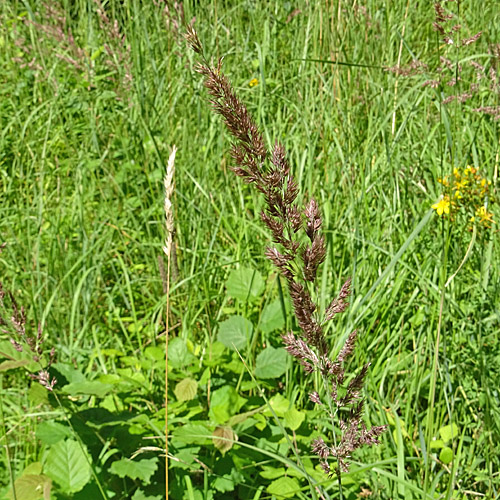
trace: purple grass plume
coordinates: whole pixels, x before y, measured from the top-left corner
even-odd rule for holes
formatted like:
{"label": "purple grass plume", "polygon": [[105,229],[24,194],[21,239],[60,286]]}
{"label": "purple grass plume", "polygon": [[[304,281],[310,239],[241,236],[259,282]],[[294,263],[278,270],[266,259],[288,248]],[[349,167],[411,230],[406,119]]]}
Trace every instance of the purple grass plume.
{"label": "purple grass plume", "polygon": [[[264,197],[266,206],[260,215],[263,222],[271,232],[274,245],[268,247],[265,253],[286,281],[297,323],[301,331],[299,335],[289,332],[281,336],[287,352],[297,359],[307,374],[319,372],[324,383],[326,401],[322,401],[318,392],[312,392],[309,396],[312,402],[325,408],[333,425],[333,444],[327,444],[321,437],[312,443],[312,451],[319,457],[321,466],[328,476],[348,471],[348,460],[354,450],[364,445],[379,444],[378,437],[386,430],[386,426],[375,426],[368,430],[362,420],[363,406],[361,391],[369,364],[363,366],[355,376],[346,376],[344,363],[354,352],[357,332],[351,333],[335,359],[330,358],[330,349],[325,337],[324,325],[348,307],[348,298],[351,292],[351,279],[345,282],[339,293],[321,314],[309,290],[316,281],[319,266],[324,262],[326,253],[325,239],[321,232],[322,219],[317,202],[312,198],[302,207],[297,200],[299,188],[290,171],[290,166],[283,146],[277,143],[268,151],[261,133],[246,107],[237,96],[229,80],[222,72],[222,57],[215,66],[210,64],[204,56],[203,47],[194,28],[190,24],[185,35],[188,44],[201,60],[196,66],[196,71],[204,76],[204,84],[210,96],[210,102],[214,111],[221,116],[234,139],[231,152],[234,162],[233,172],[246,182],[253,184]],[[337,465],[332,472],[328,459],[334,459]],[[335,422],[340,431],[340,438],[336,435]]]}

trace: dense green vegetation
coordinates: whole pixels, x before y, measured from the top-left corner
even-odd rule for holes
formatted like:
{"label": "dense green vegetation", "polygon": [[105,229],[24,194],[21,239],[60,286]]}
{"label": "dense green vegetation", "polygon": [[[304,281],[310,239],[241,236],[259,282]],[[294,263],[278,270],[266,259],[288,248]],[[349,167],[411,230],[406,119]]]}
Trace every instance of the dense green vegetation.
{"label": "dense green vegetation", "polygon": [[[26,310],[26,336],[35,338],[40,324],[43,340],[40,364],[9,320],[0,326],[0,499],[165,499],[165,286],[160,263],[164,238],[163,177],[172,145],[177,145],[174,203],[178,268],[171,283],[168,374],[169,496],[173,499],[339,498],[337,480],[325,477],[309,447],[315,436],[332,436],[326,417],[307,398],[320,385],[283,351],[280,334],[297,329],[283,282],[263,253],[271,238],[259,219],[263,198],[231,172],[230,140],[219,118],[210,111],[201,76],[194,71],[195,58],[182,41],[180,11],[170,2],[63,0],[39,1],[0,2],[0,245],[0,282]],[[224,57],[223,68],[260,127],[269,146],[278,140],[286,147],[302,200],[315,196],[323,215],[328,254],[320,272],[319,303],[326,306],[349,276],[354,286],[350,308],[326,330],[334,354],[354,328],[361,332],[349,371],[371,362],[364,389],[366,425],[389,425],[378,446],[360,449],[342,480],[345,499],[495,498],[500,488],[500,398],[499,394],[500,270],[498,189],[500,68],[500,16],[495,2],[442,2],[452,19],[437,22],[453,30],[448,44],[433,26],[437,12],[424,2],[351,2],[209,1],[184,3],[185,21],[193,19],[208,56]],[[48,372],[58,380],[53,393],[28,376],[49,365],[51,348],[56,354]],[[6,293],[0,317],[11,318],[13,304]],[[460,42],[480,31],[482,37],[468,45]],[[299,467],[290,445],[303,457]],[[24,345],[20,353],[10,338]],[[231,347],[236,342],[244,362]]]}

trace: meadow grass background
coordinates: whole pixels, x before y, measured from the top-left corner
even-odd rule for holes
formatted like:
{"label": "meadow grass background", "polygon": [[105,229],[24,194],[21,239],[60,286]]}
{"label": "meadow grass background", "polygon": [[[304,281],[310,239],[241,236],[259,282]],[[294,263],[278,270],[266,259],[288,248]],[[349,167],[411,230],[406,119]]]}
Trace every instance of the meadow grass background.
{"label": "meadow grass background", "polygon": [[[345,486],[348,498],[491,498],[498,496],[500,420],[498,385],[500,362],[498,346],[500,307],[498,208],[492,207],[497,223],[478,231],[466,262],[447,288],[443,285],[462,263],[473,236],[465,219],[444,220],[431,209],[443,191],[437,179],[451,174],[454,167],[476,166],[498,192],[499,127],[492,117],[471,111],[474,107],[499,104],[499,94],[483,89],[470,103],[441,106],[442,98],[461,91],[459,87],[423,88],[423,82],[435,76],[441,54],[455,62],[472,58],[490,67],[500,63],[489,56],[488,45],[500,42],[498,5],[495,1],[459,3],[461,21],[471,34],[484,31],[478,42],[459,51],[444,45],[432,28],[434,9],[425,2],[245,2],[184,2],[185,19],[193,19],[208,56],[224,57],[224,69],[271,145],[277,139],[285,145],[302,197],[315,196],[323,213],[328,256],[321,272],[320,303],[326,306],[349,275],[353,281],[352,307],[327,331],[333,349],[355,328],[361,331],[353,368],[372,363],[365,386],[367,420],[373,425],[390,424],[380,446],[359,452]],[[75,38],[59,40],[39,26],[57,23],[40,2],[2,2],[0,41],[0,236],[7,245],[0,257],[1,281],[26,308],[31,329],[42,324],[47,350],[54,345],[58,362],[79,369],[89,381],[114,372],[131,379],[140,373],[140,384],[109,399],[86,393],[64,403],[73,416],[97,407],[134,416],[138,439],[127,441],[131,434],[103,435],[101,446],[129,458],[140,446],[166,446],[162,433],[164,376],[160,362],[141,364],[148,346],[163,350],[165,297],[158,265],[163,239],[163,175],[172,144],[177,145],[175,207],[178,278],[171,288],[171,338],[181,339],[200,364],[216,341],[218,325],[233,310],[258,318],[264,305],[279,294],[276,275],[263,253],[270,239],[258,217],[264,201],[230,171],[229,139],[219,119],[210,112],[200,76],[193,71],[194,57],[185,46],[163,3],[133,1],[103,3],[110,21],[116,18],[123,42],[101,25],[94,1],[57,1]],[[45,460],[47,446],[35,433],[44,420],[63,420],[62,411],[51,399],[37,399],[24,370],[1,371],[2,417],[0,490],[4,496],[10,487],[9,470],[15,478],[31,463]],[[240,473],[233,494],[213,482],[238,464],[206,444],[188,466],[171,469],[172,498],[270,498],[270,476],[263,476],[260,462]],[[173,364],[169,397],[174,405],[172,427],[207,417],[210,388],[230,384],[246,399],[252,391],[240,383],[250,377],[220,365],[196,372],[195,361],[190,369]],[[93,459],[110,498],[131,498],[142,487],[144,498],[161,498],[163,457],[151,479],[143,482],[104,475],[114,458],[94,452]],[[262,301],[249,308],[234,303],[224,290],[229,272],[239,267],[258,270],[268,282]],[[284,377],[265,386],[270,395],[280,392],[301,409],[312,408],[306,397],[314,386],[291,361]],[[188,374],[199,381],[198,397],[183,409],[175,402],[174,385]],[[438,458],[441,448],[429,449],[429,442],[450,424],[455,424],[453,438],[445,444],[454,450],[454,460],[446,465]],[[429,72],[405,78],[383,69],[397,64],[408,65],[415,57],[429,65]],[[251,367],[263,343],[280,347],[279,331],[260,336],[246,360]],[[76,495],[56,493],[54,498],[98,498],[91,485]],[[329,498],[338,498],[335,481],[323,480]],[[283,465],[277,459],[264,464],[277,469]],[[158,450],[143,456],[161,457]],[[307,498],[307,489],[295,497]],[[455,13],[457,4],[446,4]]]}

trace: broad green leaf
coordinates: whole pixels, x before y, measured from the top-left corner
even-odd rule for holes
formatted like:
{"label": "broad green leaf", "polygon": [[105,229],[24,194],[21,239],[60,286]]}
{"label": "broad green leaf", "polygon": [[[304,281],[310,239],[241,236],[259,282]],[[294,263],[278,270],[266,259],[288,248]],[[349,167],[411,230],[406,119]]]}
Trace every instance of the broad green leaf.
{"label": "broad green leaf", "polygon": [[14,500],[14,498],[25,500],[50,500],[50,492],[52,483],[50,478],[44,475],[24,474],[22,476],[15,480],[14,486],[15,488],[16,496],[15,498],[12,490],[10,490],[7,496],[10,500]]}
{"label": "broad green leaf", "polygon": [[177,337],[169,341],[168,350],[168,365],[175,369],[183,367],[189,365],[194,362],[196,358],[190,353],[187,346],[185,341],[178,337]]}
{"label": "broad green leaf", "polygon": [[149,358],[155,361],[162,362],[164,362],[165,358],[165,350],[162,348],[158,346],[150,346],[145,349],[144,353],[145,357]]}
{"label": "broad green leaf", "polygon": [[439,449],[444,447],[444,441],[442,440],[437,440],[435,439],[431,441],[430,448],[433,449]]}
{"label": "broad green leaf", "polygon": [[260,328],[263,332],[267,334],[272,332],[276,330],[280,330],[284,328],[285,324],[285,318],[283,312],[281,301],[278,299],[273,302],[266,305],[262,313],[260,320]]}
{"label": "broad green leaf", "polygon": [[89,482],[91,475],[91,469],[84,452],[81,447],[76,441],[68,439],[64,441],[60,441],[51,447],[47,455],[44,467],[44,472],[61,487],[62,491],[67,494],[75,493],[79,491]]}
{"label": "broad green leaf", "polygon": [[286,472],[284,467],[276,467],[266,466],[264,465],[260,468],[262,469],[260,473],[259,474],[260,476],[266,479],[276,479],[280,477],[285,476]]}
{"label": "broad green leaf", "polygon": [[444,447],[441,451],[439,457],[440,461],[447,465],[452,462],[453,458],[453,451],[452,449],[448,447]]}
{"label": "broad green leaf", "polygon": [[68,383],[74,383],[85,382],[86,378],[81,371],[75,369],[73,365],[65,363],[55,363],[51,366],[54,368],[62,375],[67,379]]}
{"label": "broad green leaf", "polygon": [[42,463],[40,462],[34,462],[30,464],[23,470],[22,475],[40,475],[42,472]]}
{"label": "broad green leaf", "polygon": [[240,350],[247,346],[253,331],[253,326],[252,322],[241,316],[232,316],[219,324],[218,340],[227,347],[234,350],[235,348]]}
{"label": "broad green leaf", "polygon": [[190,378],[186,378],[176,384],[174,391],[176,397],[178,401],[186,401],[194,399],[196,397],[197,389],[198,385],[196,381]]}
{"label": "broad green leaf", "polygon": [[233,491],[234,493],[235,488],[235,484],[233,479],[230,474],[225,474],[225,475],[217,477],[213,483],[213,487],[218,491],[222,493],[227,492]]}
{"label": "broad green leaf", "polygon": [[450,424],[452,425],[447,425],[439,429],[439,433],[442,439],[445,443],[453,439],[453,438],[457,438],[458,434],[458,430],[456,425],[454,424]]}
{"label": "broad green leaf", "polygon": [[227,291],[228,295],[242,301],[254,301],[260,297],[265,287],[265,283],[261,275],[258,271],[246,268],[240,268],[231,272],[226,283]]}
{"label": "broad green leaf", "polygon": [[177,440],[188,444],[203,445],[207,445],[211,443],[211,435],[214,429],[209,427],[208,423],[202,423],[199,422],[195,423],[189,423],[182,426],[178,426],[172,431],[171,436]]}
{"label": "broad green leaf", "polygon": [[[285,412],[289,410],[290,406],[290,401],[284,397],[280,394],[276,394],[276,395],[272,397],[269,401],[270,406],[272,407],[277,416],[282,417],[284,416]],[[272,414],[269,408],[264,409],[264,415],[271,416]]]}
{"label": "broad green leaf", "polygon": [[226,346],[218,341],[216,341],[211,344],[210,349],[206,354],[203,359],[203,365],[210,367],[219,365],[221,362],[221,358],[223,357],[226,350]]}
{"label": "broad green leaf", "polygon": [[40,384],[32,384],[28,391],[28,396],[29,400],[33,405],[37,406],[43,404],[48,404],[48,390]]}
{"label": "broad green leaf", "polygon": [[266,379],[277,378],[281,376],[285,373],[287,364],[287,352],[282,348],[274,348],[271,345],[259,353],[256,359],[255,377],[262,379]]}
{"label": "broad green leaf", "polygon": [[24,365],[28,371],[33,372],[38,371],[40,368],[39,364],[33,361],[31,352],[25,346],[21,352],[17,351],[9,340],[0,340],[0,350],[2,361],[28,361]]}
{"label": "broad green leaf", "polygon": [[1,363],[0,364],[0,371],[5,371],[14,369],[28,365],[30,361],[26,359],[23,359],[19,360],[8,360]]}
{"label": "broad green leaf", "polygon": [[47,421],[41,423],[36,430],[36,437],[45,444],[49,445],[53,445],[62,440],[71,436],[72,432],[70,428],[56,421]]}
{"label": "broad green leaf", "polygon": [[282,477],[272,482],[267,488],[267,492],[272,495],[275,495],[277,499],[288,498],[296,498],[297,494],[300,490],[300,485],[297,479],[288,477]]}
{"label": "broad green leaf", "polygon": [[128,477],[132,479],[140,479],[141,481],[148,482],[157,469],[158,458],[155,457],[150,459],[144,459],[137,461],[126,458],[123,458],[117,461],[113,462],[110,468],[110,472],[117,475],[121,478]]}
{"label": "broad green leaf", "polygon": [[162,495],[150,496],[146,496],[146,495],[142,490],[138,489],[139,490],[136,490],[131,500],[160,500],[164,499]]}
{"label": "broad green leaf", "polygon": [[196,447],[184,448],[180,450],[175,453],[175,458],[178,460],[173,460],[169,461],[169,468],[178,468],[186,470],[191,469],[194,464],[198,462],[195,461],[198,459],[200,448],[199,446]]}
{"label": "broad green leaf", "polygon": [[212,393],[209,415],[211,419],[219,424],[223,424],[227,422],[229,418],[238,413],[240,409],[247,400],[239,396],[234,387],[226,385]]}
{"label": "broad green leaf", "polygon": [[284,416],[285,420],[285,425],[289,428],[294,431],[298,429],[304,420],[305,418],[305,413],[301,412],[294,408],[291,408],[285,412]]}
{"label": "broad green leaf", "polygon": [[91,395],[96,396],[101,398],[103,397],[113,390],[113,385],[104,383],[100,381],[96,380],[91,381],[86,379],[85,381],[72,383],[66,385],[62,388],[62,392],[73,396],[82,395]]}

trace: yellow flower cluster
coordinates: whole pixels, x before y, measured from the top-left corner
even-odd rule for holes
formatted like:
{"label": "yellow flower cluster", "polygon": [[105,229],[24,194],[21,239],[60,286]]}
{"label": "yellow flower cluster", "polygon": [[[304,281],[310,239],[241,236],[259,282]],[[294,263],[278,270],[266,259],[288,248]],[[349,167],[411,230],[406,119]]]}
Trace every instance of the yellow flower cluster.
{"label": "yellow flower cluster", "polygon": [[438,182],[448,189],[449,194],[443,195],[439,201],[431,206],[440,216],[450,214],[450,208],[452,207],[458,211],[467,212],[472,215],[469,222],[478,222],[485,227],[490,227],[490,223],[496,223],[493,219],[493,213],[488,211],[488,206],[495,202],[490,193],[491,182],[480,175],[477,168],[469,165],[465,168],[455,168],[453,172],[452,176],[447,176],[442,179],[438,177]]}
{"label": "yellow flower cluster", "polygon": [[256,78],[254,78],[248,83],[249,87],[253,87],[258,85],[259,83],[258,79]]}

